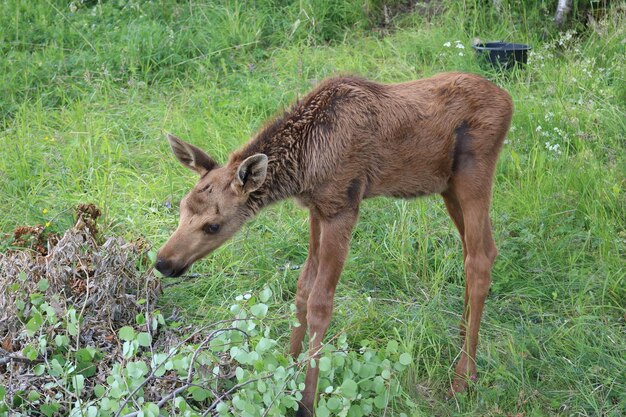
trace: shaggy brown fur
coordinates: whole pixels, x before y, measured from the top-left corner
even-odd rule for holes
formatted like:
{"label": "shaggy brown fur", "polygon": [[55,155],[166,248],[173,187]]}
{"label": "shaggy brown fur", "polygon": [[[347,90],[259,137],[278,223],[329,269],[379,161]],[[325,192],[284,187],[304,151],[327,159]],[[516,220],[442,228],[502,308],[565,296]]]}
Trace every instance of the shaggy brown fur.
{"label": "shaggy brown fur", "polygon": [[[512,117],[513,106],[510,96],[492,83],[476,75],[447,72],[431,78],[399,84],[384,85],[353,77],[333,78],[325,81],[281,117],[273,121],[240,150],[232,154],[227,164],[221,168],[203,151],[172,136],[168,138],[178,159],[201,175],[198,185],[182,200],[180,227],[159,252],[156,267],[166,275],[181,275],[193,262],[209,253],[233,235],[247,219],[272,202],[293,196],[310,210],[310,240],[309,255],[300,275],[296,300],[298,318],[302,325],[292,331],[291,354],[298,356],[307,327],[310,335],[309,349],[312,355],[319,349],[332,313],[332,298],[347,254],[351,232],[362,199],[378,196],[409,198],[430,194],[441,194],[462,239],[467,282],[461,331],[464,341],[452,388],[454,392],[465,390],[467,377],[475,378],[475,354],[481,314],[490,283],[490,270],[497,253],[492,237],[488,213],[495,165]],[[299,415],[311,415],[318,370],[309,368]]]}

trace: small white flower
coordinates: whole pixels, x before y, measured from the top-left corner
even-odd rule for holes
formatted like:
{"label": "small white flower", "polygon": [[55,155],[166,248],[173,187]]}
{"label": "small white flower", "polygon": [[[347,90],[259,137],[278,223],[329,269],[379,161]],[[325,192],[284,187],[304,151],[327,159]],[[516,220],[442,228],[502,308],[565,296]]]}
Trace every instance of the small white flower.
{"label": "small white flower", "polygon": [[456,43],[455,47],[459,49],[465,49],[464,45],[460,43]]}
{"label": "small white flower", "polygon": [[449,42],[444,43],[443,46],[446,47],[451,47],[451,42],[447,41]]}
{"label": "small white flower", "polygon": [[542,129],[541,125],[538,125],[535,130],[536,132],[540,132]]}
{"label": "small white flower", "polygon": [[464,56],[464,53],[463,52],[459,52],[458,56],[459,55],[460,56]]}
{"label": "small white flower", "polygon": [[545,148],[550,151],[553,152],[558,155],[561,155],[562,153],[560,149],[560,144],[557,144],[559,143],[553,145],[549,142],[545,142]]}

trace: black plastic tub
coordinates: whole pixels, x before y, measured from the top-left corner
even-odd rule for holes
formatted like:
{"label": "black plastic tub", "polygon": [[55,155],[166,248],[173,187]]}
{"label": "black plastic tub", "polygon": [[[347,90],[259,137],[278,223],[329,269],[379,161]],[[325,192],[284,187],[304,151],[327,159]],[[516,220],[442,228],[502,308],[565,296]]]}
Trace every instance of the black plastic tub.
{"label": "black plastic tub", "polygon": [[531,48],[529,45],[497,41],[493,42],[481,43],[473,45],[478,57],[489,63],[496,68],[500,68],[509,69],[519,64],[527,64],[528,52]]}

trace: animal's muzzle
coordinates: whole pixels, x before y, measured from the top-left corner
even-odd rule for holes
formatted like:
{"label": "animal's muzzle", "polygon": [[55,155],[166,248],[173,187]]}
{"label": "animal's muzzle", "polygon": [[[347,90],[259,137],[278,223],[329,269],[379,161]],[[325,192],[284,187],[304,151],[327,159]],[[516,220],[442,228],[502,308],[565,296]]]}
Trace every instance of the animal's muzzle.
{"label": "animal's muzzle", "polygon": [[162,274],[167,277],[178,277],[184,273],[187,269],[187,265],[180,266],[176,265],[169,260],[162,258],[157,258],[155,265],[155,268]]}

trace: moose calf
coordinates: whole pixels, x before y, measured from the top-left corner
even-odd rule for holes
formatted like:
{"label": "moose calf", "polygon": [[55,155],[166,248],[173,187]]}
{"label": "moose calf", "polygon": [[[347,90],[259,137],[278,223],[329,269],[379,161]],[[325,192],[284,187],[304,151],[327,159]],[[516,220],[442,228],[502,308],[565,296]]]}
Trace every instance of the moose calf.
{"label": "moose calf", "polygon": [[[242,148],[231,155],[227,164],[221,166],[202,150],[171,135],[167,138],[179,162],[200,174],[199,182],[180,202],[180,225],[164,246],[159,250],[155,267],[165,276],[179,277],[195,262],[220,246],[263,207],[282,199],[293,197],[310,210],[310,238],[308,256],[298,280],[296,297],[297,317],[301,325],[293,329],[290,346],[291,355],[299,355],[307,328],[309,333],[309,353],[314,354],[319,351],[332,314],[335,289],[347,256],[351,234],[363,199],[378,196],[410,198],[437,193],[442,195],[446,207],[461,237],[466,278],[465,301],[461,326],[462,346],[452,388],[454,392],[464,391],[468,380],[476,377],[475,357],[481,316],[491,280],[491,270],[497,251],[493,240],[489,212],[492,184],[497,158],[511,121],[513,105],[508,93],[475,74],[445,73],[430,78],[398,84],[380,84],[353,77],[332,78],[323,82],[282,116],[270,123]],[[308,367],[298,416],[312,416],[319,368]]]}

